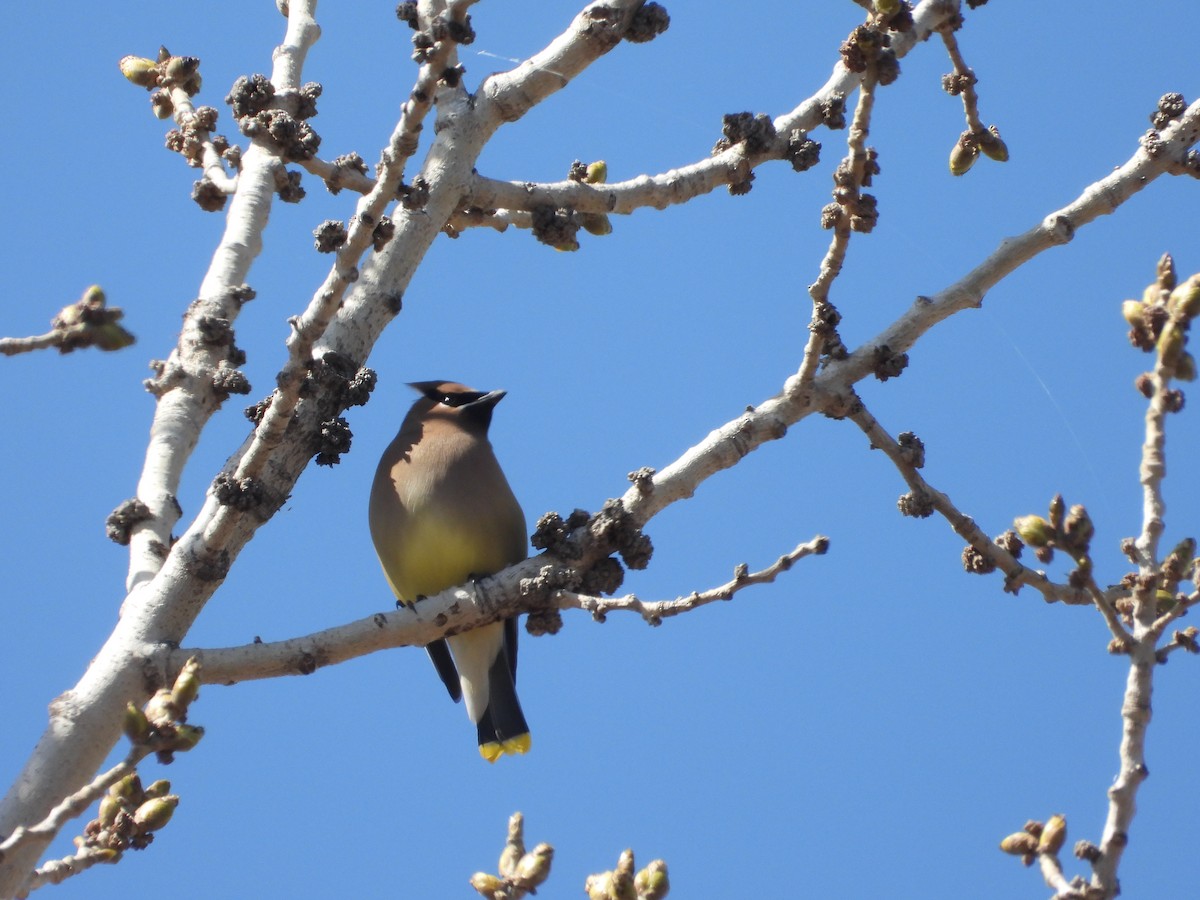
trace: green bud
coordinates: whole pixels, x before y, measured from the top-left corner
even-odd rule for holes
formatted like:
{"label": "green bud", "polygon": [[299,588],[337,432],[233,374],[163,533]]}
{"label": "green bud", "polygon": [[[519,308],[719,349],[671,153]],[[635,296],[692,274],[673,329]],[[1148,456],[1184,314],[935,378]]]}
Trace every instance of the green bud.
{"label": "green bud", "polygon": [[122,799],[110,793],[106,793],[101,799],[98,810],[98,820],[103,828],[110,828],[114,823],[118,812],[125,807]]}
{"label": "green bud", "polygon": [[144,795],[147,799],[161,798],[169,794],[171,786],[170,781],[165,779],[160,779],[145,788]]}
{"label": "green bud", "polygon": [[185,662],[172,687],[171,694],[173,702],[182,709],[186,709],[198,696],[201,682],[199,677],[200,667],[199,659],[192,657]]}
{"label": "green bud", "polygon": [[1158,339],[1156,347],[1163,365],[1170,366],[1177,364],[1179,357],[1183,350],[1185,342],[1185,335],[1180,329],[1176,327],[1174,322],[1168,321]]}
{"label": "green bud", "polygon": [[1011,855],[1022,856],[1036,852],[1038,847],[1038,839],[1028,832],[1022,831],[1010,835],[1001,841],[999,846],[1002,851]]}
{"label": "green bud", "polygon": [[659,859],[653,861],[636,874],[634,881],[635,889],[639,900],[663,900],[668,894],[670,889],[667,866],[664,860]]}
{"label": "green bud", "polygon": [[894,14],[900,8],[900,0],[873,0],[873,7],[875,12],[882,16],[889,16]]}
{"label": "green bud", "polygon": [[1044,518],[1034,515],[1027,515],[1014,519],[1014,529],[1025,543],[1033,547],[1043,547],[1049,544],[1054,537],[1054,533],[1050,525]]}
{"label": "green bud", "polygon": [[955,144],[950,156],[949,167],[952,175],[960,176],[966,173],[974,164],[980,153],[979,143],[975,136],[969,131],[964,131]]}
{"label": "green bud", "polygon": [[181,85],[196,74],[201,61],[195,57],[172,56],[168,59],[164,68],[164,78]]}
{"label": "green bud", "polygon": [[125,78],[135,85],[147,88],[151,88],[157,85],[159,76],[156,62],[149,59],[130,55],[122,58],[119,62],[120,71]]}
{"label": "green bud", "polygon": [[122,349],[135,343],[135,336],[120,325],[113,321],[109,321],[95,327],[92,332],[95,345],[102,351],[114,351]]}
{"label": "green bud", "polygon": [[605,161],[601,160],[590,163],[587,167],[585,179],[585,183],[592,184],[601,184],[605,183],[607,176],[607,166]]}
{"label": "green bud", "polygon": [[613,230],[609,218],[606,214],[584,213],[577,213],[577,217],[580,225],[591,234],[597,236],[604,236],[610,234]]}
{"label": "green bud", "polygon": [[512,877],[513,882],[527,891],[532,892],[547,879],[549,875],[554,851],[550,844],[542,843],[521,858]]}
{"label": "green bud", "polygon": [[204,727],[180,724],[176,727],[176,740],[168,749],[178,752],[185,752],[194,748],[204,735]]}
{"label": "green bud", "polygon": [[87,855],[93,862],[109,864],[118,862],[121,857],[121,852],[112,848],[91,848]]}
{"label": "green bud", "polygon": [[1064,816],[1055,813],[1045,824],[1037,845],[1037,852],[1055,856],[1061,849],[1065,841],[1067,833],[1067,824]]}
{"label": "green bud", "polygon": [[1200,314],[1200,274],[1196,274],[1187,279],[1184,283],[1172,290],[1169,300],[1169,308],[1178,316],[1183,319],[1190,320]]}
{"label": "green bud", "polygon": [[978,134],[979,147],[985,155],[997,162],[1006,162],[1009,157],[1008,149],[1005,142],[1000,138],[998,128],[994,125],[989,127],[987,131]]}
{"label": "green bud", "polygon": [[112,795],[127,800],[136,805],[142,801],[144,795],[139,775],[134,771],[111,785],[108,792]]}
{"label": "green bud", "polygon": [[171,818],[180,799],[177,795],[169,795],[149,800],[140,805],[135,812],[133,818],[135,826],[140,833],[146,833],[158,830],[165,826]]}
{"label": "green bud", "polygon": [[589,875],[585,881],[585,891],[589,900],[612,900],[613,896],[611,889],[612,887],[613,873],[609,872]]}
{"label": "green bud", "polygon": [[133,703],[128,703],[123,720],[123,729],[124,733],[131,743],[136,744],[144,743],[150,735],[150,725],[147,717],[143,711]]}
{"label": "green bud", "polygon": [[1130,299],[1123,302],[1122,307],[1122,316],[1131,327],[1139,328],[1145,326],[1144,315],[1146,307],[1145,302]]}
{"label": "green bud", "polygon": [[502,892],[504,885],[503,880],[494,875],[482,872],[477,872],[470,879],[471,886],[480,894],[489,900],[496,900],[504,896]]}

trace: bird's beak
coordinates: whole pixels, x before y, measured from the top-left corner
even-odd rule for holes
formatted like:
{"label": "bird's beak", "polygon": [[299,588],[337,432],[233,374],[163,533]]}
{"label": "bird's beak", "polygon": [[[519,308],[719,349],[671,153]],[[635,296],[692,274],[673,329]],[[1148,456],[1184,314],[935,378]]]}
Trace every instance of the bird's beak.
{"label": "bird's beak", "polygon": [[506,396],[507,391],[501,389],[492,391],[487,393],[483,396],[469,404],[472,407],[491,409],[502,399]]}

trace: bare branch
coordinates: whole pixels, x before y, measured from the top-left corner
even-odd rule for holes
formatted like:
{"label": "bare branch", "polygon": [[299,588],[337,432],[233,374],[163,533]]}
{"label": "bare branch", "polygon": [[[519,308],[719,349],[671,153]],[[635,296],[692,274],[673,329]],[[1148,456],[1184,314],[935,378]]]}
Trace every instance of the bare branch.
{"label": "bare branch", "polygon": [[785,554],[769,567],[753,573],[748,572],[744,563],[739,565],[732,580],[720,586],[701,592],[697,592],[668,601],[644,601],[631,594],[620,597],[608,598],[586,595],[571,591],[559,591],[553,596],[559,609],[580,609],[591,613],[595,621],[604,622],[608,613],[615,611],[637,612],[649,625],[658,626],[666,618],[682,614],[715,601],[730,600],[739,591],[748,586],[772,582],[782,573],[790,569],[795,562],[807,556],[824,554],[830,545],[827,537],[818,536]]}

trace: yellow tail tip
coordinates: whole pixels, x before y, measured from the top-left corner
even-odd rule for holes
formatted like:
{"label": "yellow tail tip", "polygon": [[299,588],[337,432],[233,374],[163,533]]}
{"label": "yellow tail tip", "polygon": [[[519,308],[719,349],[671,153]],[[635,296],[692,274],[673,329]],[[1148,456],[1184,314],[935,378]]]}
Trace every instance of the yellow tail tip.
{"label": "yellow tail tip", "polygon": [[500,742],[492,741],[479,745],[479,751],[482,757],[490,763],[494,763],[504,754],[514,755],[527,753],[531,745],[531,736],[529,732]]}

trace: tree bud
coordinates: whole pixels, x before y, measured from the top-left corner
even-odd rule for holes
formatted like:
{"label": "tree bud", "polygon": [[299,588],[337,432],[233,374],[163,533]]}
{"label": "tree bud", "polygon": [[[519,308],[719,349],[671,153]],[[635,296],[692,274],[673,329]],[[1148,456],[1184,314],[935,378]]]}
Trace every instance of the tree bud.
{"label": "tree bud", "polygon": [[1045,823],[1037,845],[1037,852],[1055,856],[1061,849],[1065,841],[1067,833],[1067,824],[1063,815],[1055,814]]}
{"label": "tree bud", "polygon": [[133,816],[134,823],[139,832],[146,833],[158,830],[165,826],[171,818],[180,798],[176,795],[167,795],[146,801],[138,807]]}
{"label": "tree bud", "polygon": [[1131,327],[1138,328],[1144,327],[1145,323],[1144,318],[1144,313],[1147,305],[1144,302],[1130,299],[1123,302],[1122,307],[1122,316]]}
{"label": "tree bud", "polygon": [[1002,851],[1012,855],[1023,856],[1037,851],[1038,845],[1038,838],[1024,830],[1008,836],[1001,841],[999,846]]}
{"label": "tree bud", "polygon": [[182,668],[172,687],[171,696],[174,703],[182,709],[186,709],[190,703],[194,701],[198,695],[201,682],[199,677],[200,663],[195,657],[190,657]]}
{"label": "tree bud", "polygon": [[133,703],[128,703],[126,709],[123,720],[123,731],[132,744],[140,744],[146,741],[150,734],[150,726],[148,718],[142,710]]}
{"label": "tree bud", "polygon": [[159,76],[156,61],[131,55],[123,57],[120,61],[119,65],[122,75],[133,84],[147,88],[151,88],[157,85]]}
{"label": "tree bud", "polygon": [[592,184],[602,184],[606,182],[607,174],[607,166],[605,161],[601,160],[590,163],[587,167],[585,179],[585,183]]}
{"label": "tree bud", "polygon": [[988,130],[978,135],[979,147],[986,156],[998,162],[1006,162],[1009,157],[1008,149],[1005,143],[1000,137],[996,125],[991,125]]}
{"label": "tree bud", "polygon": [[164,779],[160,779],[145,788],[144,795],[146,799],[151,799],[160,798],[170,794],[171,785],[169,780]]}
{"label": "tree bud", "polygon": [[1192,276],[1172,291],[1169,301],[1169,308],[1181,318],[1189,320],[1195,318],[1200,312],[1200,273]]}
{"label": "tree bud", "polygon": [[178,752],[185,752],[194,748],[204,735],[204,727],[194,726],[179,723],[176,727],[176,739],[168,749]]}
{"label": "tree bud", "polygon": [[524,855],[518,863],[512,879],[514,883],[526,890],[533,891],[547,879],[549,875],[554,851],[551,845],[542,842],[530,852]]}
{"label": "tree bud", "polygon": [[1014,528],[1025,543],[1034,547],[1043,547],[1050,543],[1054,536],[1053,530],[1048,522],[1043,517],[1033,515],[1019,517],[1014,520]]}
{"label": "tree bud", "polygon": [[670,887],[667,866],[664,860],[659,859],[651,862],[635,876],[634,883],[636,892],[639,900],[662,900],[668,895]]}
{"label": "tree bud", "polygon": [[477,872],[470,879],[471,886],[482,896],[491,900],[500,896],[504,886],[503,880],[492,874]]}

